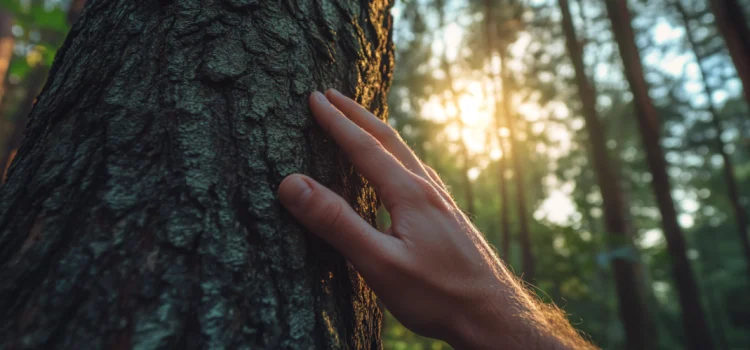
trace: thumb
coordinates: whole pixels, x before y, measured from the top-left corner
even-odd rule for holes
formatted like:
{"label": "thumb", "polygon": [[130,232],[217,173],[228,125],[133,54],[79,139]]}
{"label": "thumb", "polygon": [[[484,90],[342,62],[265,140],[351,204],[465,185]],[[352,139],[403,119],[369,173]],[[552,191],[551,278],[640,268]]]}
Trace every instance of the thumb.
{"label": "thumb", "polygon": [[289,176],[280,183],[279,192],[280,201],[297,220],[308,229],[322,238],[335,248],[359,269],[368,269],[374,266],[362,266],[371,264],[387,253],[388,238],[394,239],[378,231],[358,215],[344,199],[329,189],[306,176],[294,174]]}

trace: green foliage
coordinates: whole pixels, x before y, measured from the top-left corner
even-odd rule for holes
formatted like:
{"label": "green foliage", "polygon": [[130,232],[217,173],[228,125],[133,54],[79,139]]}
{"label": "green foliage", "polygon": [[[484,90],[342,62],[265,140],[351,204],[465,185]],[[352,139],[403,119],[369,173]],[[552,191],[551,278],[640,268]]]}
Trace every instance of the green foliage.
{"label": "green foliage", "polygon": [[15,24],[25,28],[33,28],[40,30],[66,33],[69,29],[65,10],[61,6],[57,6],[50,8],[49,4],[45,4],[45,2],[37,1],[30,2],[29,6],[24,6],[22,2],[18,0],[0,0],[0,7],[10,12],[14,15]]}
{"label": "green foliage", "polygon": [[11,13],[13,17],[13,24],[21,30],[16,32],[16,46],[22,48],[15,52],[21,52],[22,56],[12,59],[8,72],[10,76],[20,81],[26,78],[28,74],[38,63],[47,67],[51,66],[57,51],[70,27],[68,21],[66,11],[59,2],[32,1],[27,3],[16,0],[0,0],[0,8]]}
{"label": "green foliage", "polygon": [[32,69],[31,65],[28,64],[26,60],[15,59],[17,60],[12,60],[9,67],[8,74],[22,80],[26,78],[29,73]]}

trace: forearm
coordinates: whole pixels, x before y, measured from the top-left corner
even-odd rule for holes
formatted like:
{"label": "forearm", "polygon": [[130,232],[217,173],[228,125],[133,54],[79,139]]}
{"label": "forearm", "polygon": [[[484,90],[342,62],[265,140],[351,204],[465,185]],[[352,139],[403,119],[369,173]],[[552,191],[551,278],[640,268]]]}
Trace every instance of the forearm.
{"label": "forearm", "polygon": [[540,302],[535,295],[523,288],[521,282],[508,275],[494,300],[484,305],[477,305],[471,309],[456,327],[456,334],[449,341],[454,348],[461,349],[595,349],[597,348],[587,341],[572,327],[562,311],[553,305]]}

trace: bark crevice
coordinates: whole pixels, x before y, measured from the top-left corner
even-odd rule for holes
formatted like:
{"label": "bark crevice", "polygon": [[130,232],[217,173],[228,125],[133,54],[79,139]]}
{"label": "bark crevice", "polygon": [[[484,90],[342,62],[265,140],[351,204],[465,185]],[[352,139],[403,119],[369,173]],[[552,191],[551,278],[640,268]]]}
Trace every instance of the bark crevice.
{"label": "bark crevice", "polygon": [[0,340],[0,348],[42,348],[53,344],[59,348],[101,348],[111,346],[149,348],[379,348],[380,315],[373,294],[341,256],[299,227],[277,203],[275,190],[283,177],[296,171],[309,174],[340,193],[371,223],[378,203],[373,191],[311,119],[306,96],[315,89],[334,87],[352,96],[384,119],[393,63],[389,13],[390,1],[284,1],[282,6],[268,2],[232,0],[218,1],[173,0],[160,1],[90,1],[53,63],[49,79],[32,112],[27,135],[0,194]]}

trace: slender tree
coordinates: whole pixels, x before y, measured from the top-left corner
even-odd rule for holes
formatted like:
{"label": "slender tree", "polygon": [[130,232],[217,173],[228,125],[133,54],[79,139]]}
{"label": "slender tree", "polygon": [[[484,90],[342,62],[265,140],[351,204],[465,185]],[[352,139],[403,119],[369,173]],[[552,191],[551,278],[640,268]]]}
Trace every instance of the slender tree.
{"label": "slender tree", "polygon": [[[495,51],[494,46],[496,40],[496,23],[493,16],[494,11],[493,0],[485,0],[485,19],[487,58],[487,65],[490,70],[489,77],[493,84],[493,90],[494,94],[493,99],[495,103],[493,107],[494,132],[490,134],[490,138],[494,137],[502,156],[497,160],[497,177],[500,205],[500,242],[501,256],[504,261],[509,261],[510,255],[511,234],[509,208],[509,203],[506,173],[508,156],[506,152],[505,141],[501,133],[502,124],[500,111],[503,101],[499,94],[501,89],[499,72],[493,68],[492,58]],[[489,100],[489,93],[487,97]]]}
{"label": "slender tree", "polygon": [[667,165],[660,142],[660,123],[657,112],[649,95],[639,51],[635,41],[635,36],[631,23],[631,17],[626,1],[606,1],[607,10],[625,70],[625,74],[633,94],[637,121],[646,154],[647,163],[653,178],[652,186],[662,218],[662,226],[673,265],[673,271],[682,312],[682,319],[688,348],[693,349],[713,349],[714,345],[702,306],[699,288],[686,253],[686,243],[677,219],[677,214],[671,193],[670,181],[667,171]]}
{"label": "slender tree", "polygon": [[[604,221],[607,234],[612,235],[613,240],[633,249],[633,230],[627,218],[627,209],[619,179],[612,166],[612,160],[607,152],[605,127],[601,122],[596,107],[596,92],[586,74],[583,58],[583,49],[580,45],[573,22],[568,0],[557,0],[562,13],[562,25],[569,55],[575,71],[575,79],[581,101],[584,119],[590,145],[590,153],[603,203]],[[639,273],[641,267],[636,261],[620,258],[612,261],[619,306],[619,312],[626,334],[627,349],[653,349],[657,347],[656,324],[650,314],[642,278]]]}
{"label": "slender tree", "polygon": [[523,153],[522,146],[519,141],[517,135],[518,124],[515,115],[511,106],[511,98],[510,83],[511,77],[507,67],[505,48],[499,48],[498,53],[500,60],[500,74],[502,97],[502,109],[509,135],[508,136],[510,142],[508,155],[511,157],[513,169],[513,178],[515,183],[517,212],[519,227],[519,238],[522,254],[522,269],[524,281],[533,282],[535,278],[535,260],[531,243],[531,234],[528,223],[528,215],[526,199],[524,170],[523,163],[521,158]]}
{"label": "slender tree", "polygon": [[13,20],[12,14],[5,10],[0,9],[0,103],[3,100],[7,83],[6,79],[15,44],[15,38],[12,32]]}
{"label": "slender tree", "polygon": [[71,0],[67,14],[67,21],[71,24],[75,23],[80,16],[87,1],[88,0]]}
{"label": "slender tree", "polygon": [[388,0],[319,2],[290,0],[281,2],[232,0],[217,2],[129,0],[90,1],[56,57],[47,82],[32,112],[27,133],[0,197],[0,348],[294,348],[380,348],[380,314],[373,293],[337,252],[303,230],[276,202],[275,187],[291,172],[306,172],[343,195],[371,223],[378,205],[373,191],[311,119],[307,102],[310,91],[335,86],[384,118],[393,60]]}
{"label": "slender tree", "polygon": [[743,8],[737,0],[710,0],[716,24],[723,37],[740,79],[744,87],[744,96],[749,106],[750,104],[750,29],[744,14]]}
{"label": "slender tree", "polygon": [[[440,66],[445,75],[448,96],[444,98],[446,108],[450,102],[456,113],[454,121],[458,127],[459,133],[459,141],[458,143],[461,161],[461,171],[462,189],[466,207],[465,210],[471,216],[476,214],[474,192],[469,173],[471,166],[471,159],[468,147],[463,139],[463,132],[465,129],[465,124],[462,118],[463,114],[459,101],[460,94],[455,84],[455,79],[452,72],[446,49],[447,45],[443,45],[443,51],[440,60]],[[445,29],[445,2],[442,0],[437,0],[436,3],[438,11],[439,28]]]}
{"label": "slender tree", "polygon": [[23,81],[24,93],[23,97],[19,103],[18,107],[10,119],[9,124],[10,131],[5,140],[5,146],[0,157],[0,164],[3,168],[2,177],[0,184],[4,183],[6,179],[7,170],[15,156],[23,140],[28,115],[31,111],[37,95],[41,90],[47,77],[48,69],[42,64],[38,64],[32,68],[28,75]]}
{"label": "slender tree", "polygon": [[722,138],[724,131],[718,110],[713,101],[713,88],[708,82],[708,74],[704,68],[703,63],[706,59],[700,51],[698,43],[693,34],[688,13],[679,1],[674,0],[673,5],[679,15],[682,22],[685,27],[687,42],[696,59],[705,93],[707,102],[707,106],[711,119],[711,124],[716,131],[716,135],[713,140],[715,152],[719,154],[723,161],[723,169],[724,180],[727,187],[727,196],[731,205],[735,219],[735,223],[740,241],[740,245],[745,258],[748,270],[748,278],[750,278],[750,239],[748,239],[748,216],[741,203],[740,194],[743,193],[740,189],[735,176],[734,163],[731,157],[726,151],[726,145]]}
{"label": "slender tree", "polygon": [[445,73],[449,96],[444,100],[450,102],[456,112],[455,122],[459,130],[459,141],[458,143],[461,161],[461,171],[462,189],[466,207],[465,210],[470,216],[475,214],[475,203],[473,186],[469,175],[469,171],[471,167],[471,159],[468,148],[463,138],[463,132],[466,128],[462,118],[462,110],[460,106],[457,89],[455,88],[453,75],[450,71],[450,66],[446,58],[443,56],[441,65]]}

